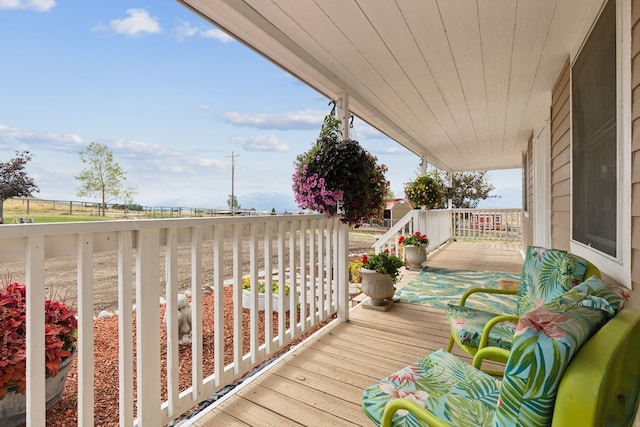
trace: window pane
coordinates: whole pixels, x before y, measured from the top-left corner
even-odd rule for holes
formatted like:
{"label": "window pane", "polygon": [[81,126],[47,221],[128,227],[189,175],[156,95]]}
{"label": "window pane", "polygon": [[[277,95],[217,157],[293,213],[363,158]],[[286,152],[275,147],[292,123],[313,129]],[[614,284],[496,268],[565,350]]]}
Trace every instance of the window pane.
{"label": "window pane", "polygon": [[617,157],[616,58],[616,38],[615,1],[609,1],[572,68],[572,95],[573,119],[572,123],[573,209],[573,239],[593,247],[612,256],[616,256],[617,194]]}

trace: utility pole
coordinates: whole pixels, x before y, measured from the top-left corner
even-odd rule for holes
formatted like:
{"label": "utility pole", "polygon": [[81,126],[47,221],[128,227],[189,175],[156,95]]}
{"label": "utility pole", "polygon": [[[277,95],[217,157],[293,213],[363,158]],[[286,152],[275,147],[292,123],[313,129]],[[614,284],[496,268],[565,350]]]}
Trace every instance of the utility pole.
{"label": "utility pole", "polygon": [[231,156],[227,156],[227,157],[231,157],[232,161],[231,178],[231,198],[230,202],[231,206],[231,215],[234,216],[235,214],[235,203],[234,182],[235,161],[235,157],[237,157],[240,155],[235,155],[233,151],[232,152]]}

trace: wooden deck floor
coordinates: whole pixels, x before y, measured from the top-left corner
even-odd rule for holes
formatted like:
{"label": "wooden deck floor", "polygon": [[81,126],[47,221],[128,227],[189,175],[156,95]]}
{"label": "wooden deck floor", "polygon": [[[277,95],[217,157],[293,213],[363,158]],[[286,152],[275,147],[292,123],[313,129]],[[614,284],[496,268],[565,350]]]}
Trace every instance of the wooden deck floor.
{"label": "wooden deck floor", "polygon": [[[388,312],[366,310],[358,306],[351,311],[349,323],[333,323],[261,374],[224,399],[221,403],[200,413],[190,424],[196,426],[351,426],[355,425],[370,426],[374,425],[360,410],[362,390],[382,378],[438,349],[446,347],[449,328],[442,310],[423,306],[396,303]],[[491,271],[520,272],[522,268],[520,248],[516,246],[455,242],[430,255],[427,261],[428,265],[460,269],[471,269]],[[399,286],[409,281],[417,272],[406,271]],[[458,348],[453,352],[471,362]]]}

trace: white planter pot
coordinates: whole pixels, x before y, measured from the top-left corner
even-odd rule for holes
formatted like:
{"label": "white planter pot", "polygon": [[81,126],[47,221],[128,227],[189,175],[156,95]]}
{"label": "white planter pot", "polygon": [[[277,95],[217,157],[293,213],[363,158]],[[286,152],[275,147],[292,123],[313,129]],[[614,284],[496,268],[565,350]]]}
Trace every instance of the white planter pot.
{"label": "white planter pot", "polygon": [[422,269],[422,263],[426,260],[427,256],[427,252],[425,246],[419,246],[409,245],[405,247],[405,257],[407,264],[408,268],[414,270],[418,270]]}
{"label": "white planter pot", "polygon": [[395,293],[395,289],[393,280],[391,276],[387,274],[382,274],[375,271],[364,268],[360,268],[361,278],[361,288],[363,293],[369,297],[372,305],[377,306],[381,306],[385,304],[385,300],[392,299]]}
{"label": "white planter pot", "polygon": [[[242,300],[242,307],[250,310],[251,297],[251,293],[249,290],[243,289]],[[258,293],[258,311],[265,311],[265,293]],[[278,311],[280,295],[278,294],[272,294],[272,311]],[[284,300],[285,311],[289,311],[290,307],[290,302],[289,295],[287,295]]]}

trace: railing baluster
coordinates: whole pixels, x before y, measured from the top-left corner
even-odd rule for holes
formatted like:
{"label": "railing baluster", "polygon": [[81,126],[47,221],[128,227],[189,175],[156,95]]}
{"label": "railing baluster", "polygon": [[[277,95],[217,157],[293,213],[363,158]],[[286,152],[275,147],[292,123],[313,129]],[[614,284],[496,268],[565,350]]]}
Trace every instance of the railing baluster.
{"label": "railing baluster", "polygon": [[317,259],[317,247],[316,243],[317,237],[317,224],[314,220],[310,225],[309,252],[309,270],[310,314],[310,325],[313,326],[317,323],[319,317],[317,313],[317,304],[316,304],[318,296],[317,291],[317,277],[316,279],[317,271],[316,265]]}
{"label": "railing baluster", "polygon": [[191,305],[192,327],[192,370],[193,400],[198,401],[202,397],[203,363],[203,334],[202,321],[203,317],[202,298],[202,231],[201,227],[193,227],[191,230],[191,286],[192,300]]}
{"label": "railing baluster", "polygon": [[[259,323],[257,306],[258,292],[258,253],[257,230],[256,224],[252,223],[250,227],[250,246],[249,250],[250,264],[251,295],[250,326],[250,351],[251,363],[256,364],[258,357],[258,349]],[[271,292],[267,292],[265,296],[265,318],[271,311]],[[271,290],[271,279],[265,271],[265,291]]]}
{"label": "railing baluster", "polygon": [[235,224],[233,227],[233,315],[234,359],[234,374],[240,374],[242,366],[242,357],[243,353],[242,348],[243,341],[242,326],[242,288],[241,284],[242,280],[241,260],[242,256],[242,240],[241,238],[242,224]]}
{"label": "railing baluster", "polygon": [[213,255],[213,275],[214,297],[214,363],[214,372],[215,378],[214,383],[216,388],[221,387],[226,376],[224,370],[224,338],[225,334],[224,311],[224,239],[225,225],[219,224],[214,226]]}
{"label": "railing baluster", "polygon": [[94,422],[94,374],[93,305],[93,236],[89,233],[82,233],[77,236],[77,254],[78,300],[79,304],[78,311],[79,328],[78,335],[79,348],[78,355],[78,388],[84,392],[78,394],[78,418],[81,424]]}
{"label": "railing baluster", "polygon": [[160,336],[158,324],[159,314],[159,229],[142,229],[137,232],[136,279],[136,309],[137,375],[138,425],[143,426],[157,426],[161,424],[160,409]]}
{"label": "railing baluster", "polygon": [[176,228],[171,228],[167,230],[167,239],[165,255],[165,276],[166,280],[165,293],[166,298],[165,313],[165,322],[167,341],[167,370],[168,414],[171,416],[177,408],[178,402],[178,396],[179,374],[178,370],[179,362],[179,357],[177,313],[178,275],[177,246],[178,234]]}
{"label": "railing baluster", "polygon": [[307,258],[306,254],[308,250],[307,242],[308,230],[308,222],[304,220],[300,223],[299,240],[299,278],[300,300],[299,298],[300,306],[300,314],[301,330],[303,331],[307,329],[309,324],[309,318],[306,313],[308,301],[308,286],[307,288],[308,281],[306,263]]}
{"label": "railing baluster", "polygon": [[280,294],[279,303],[277,308],[278,314],[278,344],[280,347],[284,345],[285,341],[285,320],[284,301],[285,297],[284,284],[286,283],[285,266],[285,223],[281,221],[278,224],[278,279]]}
{"label": "railing baluster", "polygon": [[291,340],[295,339],[298,333],[300,327],[298,321],[297,308],[296,310],[298,291],[296,269],[296,261],[297,257],[296,248],[296,221],[291,221],[289,225],[289,265],[290,287],[290,293],[288,297],[290,302],[289,307],[290,307],[289,314],[289,335]]}
{"label": "railing baluster", "polygon": [[27,337],[39,337],[39,339],[28,339],[26,347],[26,365],[27,372],[26,379],[26,397],[27,427],[35,427],[45,425],[45,389],[42,385],[45,377],[45,323],[44,302],[45,298],[44,291],[45,243],[43,235],[27,238],[25,259],[26,265],[26,299]]}
{"label": "railing baluster", "polygon": [[[273,276],[273,260],[272,251],[273,249],[272,222],[265,222],[264,241],[264,256],[265,278],[271,284]],[[273,318],[272,313],[273,307],[271,298],[270,297],[268,307],[265,303],[265,320],[264,324],[265,334],[265,348],[266,354],[270,354],[272,351],[273,337]]]}
{"label": "railing baluster", "polygon": [[120,425],[129,427],[133,422],[133,403],[131,397],[133,393],[133,329],[132,324],[133,320],[132,309],[133,301],[132,292],[133,288],[132,283],[132,231],[119,231],[118,236],[118,311],[119,347],[118,351],[119,357],[119,411]]}

